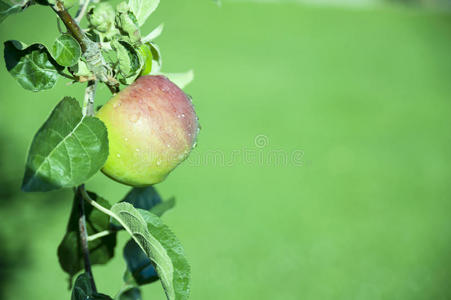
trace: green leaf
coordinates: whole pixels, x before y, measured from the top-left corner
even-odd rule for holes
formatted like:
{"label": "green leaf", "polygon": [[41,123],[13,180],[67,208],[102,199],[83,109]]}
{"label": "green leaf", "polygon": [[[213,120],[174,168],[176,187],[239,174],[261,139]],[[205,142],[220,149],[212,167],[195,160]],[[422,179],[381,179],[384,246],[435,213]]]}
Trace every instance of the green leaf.
{"label": "green leaf", "polygon": [[[161,216],[168,210],[174,207],[176,199],[172,198],[167,201],[162,201],[161,197],[153,186],[149,186],[142,188],[132,188],[130,191],[121,202],[126,202],[132,204],[134,208],[149,210],[156,215]],[[120,230],[123,228],[113,219],[112,225],[116,230]]]}
{"label": "green leaf", "polygon": [[[73,205],[66,233],[58,248],[58,256],[61,267],[71,278],[84,268],[84,263],[79,232],[79,209],[80,193],[77,191],[74,197]],[[115,232],[97,239],[88,242],[91,264],[94,265],[107,263],[114,255],[114,251],[116,244],[116,239],[117,233]],[[89,205],[85,205],[85,210],[87,234],[92,235],[109,229],[110,217]],[[111,207],[107,201],[93,193],[89,193],[90,197],[103,206],[109,208]]]}
{"label": "green leaf", "polygon": [[107,63],[112,67],[110,68],[115,68],[116,66],[119,62],[116,51],[112,49],[102,49],[102,55]]}
{"label": "green leaf", "polygon": [[114,205],[111,209],[112,216],[117,219],[134,240],[155,265],[158,274],[166,294],[168,300],[177,300],[188,299],[189,294],[190,274],[190,268],[185,257],[183,248],[173,233],[160,220],[157,216],[147,211],[135,209],[130,203],[121,202]]}
{"label": "green leaf", "polygon": [[159,278],[157,272],[154,267],[151,261],[148,257],[133,239],[132,239],[127,242],[124,248],[123,255],[126,262],[127,267],[126,274],[124,274],[124,281],[129,284],[133,284],[142,285],[151,283],[157,281]]}
{"label": "green leaf", "polygon": [[143,66],[143,59],[138,51],[136,51],[134,47],[128,43],[124,41],[113,41],[111,44],[113,49],[116,51],[118,62],[119,62],[117,68],[119,73],[118,78],[121,83],[127,85],[133,82],[138,76]]}
{"label": "green leaf", "polygon": [[117,14],[115,20],[115,26],[119,29],[123,36],[127,36],[130,42],[134,44],[140,41],[141,37],[140,33],[139,26],[137,19],[133,12],[130,11],[126,3],[123,2],[117,6]]}
{"label": "green leaf", "polygon": [[163,30],[164,26],[164,24],[161,24],[157,27],[147,35],[146,36],[142,38],[142,43],[145,43],[153,41],[155,39],[160,36]]}
{"label": "green leaf", "polygon": [[87,65],[86,62],[81,59],[80,59],[77,64],[70,68],[71,72],[76,76],[83,77],[93,77],[93,75],[91,71],[89,70]]}
{"label": "green leaf", "polygon": [[4,43],[4,56],[7,69],[10,73],[19,83],[25,89],[33,91],[38,91],[51,89],[55,84],[59,76],[58,72],[63,69],[55,62],[53,60],[45,47],[40,44],[35,44],[28,47],[19,41],[11,40]]}
{"label": "green leaf", "polygon": [[116,299],[119,300],[142,300],[141,292],[140,292],[139,288],[135,287],[129,287],[120,293]]}
{"label": "green leaf", "polygon": [[112,298],[106,295],[98,293],[95,293],[91,284],[89,277],[90,276],[85,273],[81,273],[77,278],[72,292],[71,299],[72,300],[112,300]]}
{"label": "green leaf", "polygon": [[162,60],[161,53],[159,48],[155,43],[149,42],[150,43],[146,43],[150,48],[152,55],[152,74],[158,74],[162,67]]}
{"label": "green leaf", "polygon": [[130,191],[121,202],[126,202],[132,204],[136,208],[144,209],[145,210],[149,210],[156,205],[162,203],[162,200],[156,189],[152,186],[141,188],[134,188],[130,190]]}
{"label": "green leaf", "polygon": [[155,11],[158,6],[160,1],[158,0],[129,0],[129,6],[132,12],[133,12],[137,19],[139,26],[142,26],[150,15]]}
{"label": "green leaf", "polygon": [[[173,287],[176,298],[174,299],[188,299],[190,290],[190,267],[184,253],[184,250],[180,242],[171,230],[164,224],[162,222],[160,218],[150,212],[138,209],[138,211],[147,223],[149,232],[158,240],[166,251],[170,259],[174,269],[173,278]],[[159,269],[159,266],[156,262],[156,268],[160,278],[162,280],[163,276]]]}
{"label": "green leaf", "polygon": [[142,44],[138,49],[139,52],[143,60],[143,67],[142,67],[140,75],[142,76],[150,74],[152,70],[153,58],[153,56],[150,48],[148,44]]}
{"label": "green leaf", "polygon": [[77,63],[81,56],[81,49],[79,44],[71,35],[67,34],[63,34],[56,39],[51,49],[51,54],[57,63],[62,66],[69,67],[73,66]]}
{"label": "green leaf", "polygon": [[89,26],[94,34],[98,36],[98,40],[102,42],[111,40],[117,36],[120,36],[120,32],[115,26],[115,22],[116,12],[109,2],[100,2],[90,9],[87,14],[87,18],[89,22]]}
{"label": "green leaf", "polygon": [[97,117],[84,117],[77,101],[73,98],[65,97],[55,108],[48,119],[35,135],[29,151],[22,187],[25,192],[38,191],[45,191],[76,186],[86,181],[98,171],[104,164],[108,155],[108,142],[106,126]]}
{"label": "green leaf", "polygon": [[87,18],[91,27],[102,33],[106,33],[112,30],[114,26],[115,20],[115,11],[111,4],[107,2],[101,2],[94,6],[88,11]]}
{"label": "green leaf", "polygon": [[188,85],[194,78],[194,74],[193,70],[189,70],[189,71],[182,73],[162,73],[162,75],[164,75],[169,78],[168,79],[174,83],[180,88],[182,89]]}
{"label": "green leaf", "polygon": [[21,12],[25,9],[30,5],[31,5],[31,1],[26,0],[26,1],[5,0],[0,0],[0,23],[4,21],[6,17],[12,14]]}
{"label": "green leaf", "polygon": [[150,209],[150,212],[160,217],[167,211],[171,209],[175,206],[175,198],[170,198],[170,199],[161,203],[156,205]]}

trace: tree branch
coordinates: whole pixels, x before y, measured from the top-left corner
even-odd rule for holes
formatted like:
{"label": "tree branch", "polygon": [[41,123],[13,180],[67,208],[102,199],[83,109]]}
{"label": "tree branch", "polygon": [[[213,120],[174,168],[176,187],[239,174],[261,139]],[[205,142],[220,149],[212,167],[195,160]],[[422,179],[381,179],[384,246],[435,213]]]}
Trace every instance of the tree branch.
{"label": "tree branch", "polygon": [[78,202],[79,208],[79,231],[84,261],[84,267],[85,271],[90,279],[92,288],[95,293],[97,293],[97,290],[92,271],[89,253],[88,241],[88,237],[86,225],[86,221],[84,205],[84,197],[81,191],[84,189],[84,185],[82,185],[77,188],[76,193],[80,194],[77,198],[79,203]]}

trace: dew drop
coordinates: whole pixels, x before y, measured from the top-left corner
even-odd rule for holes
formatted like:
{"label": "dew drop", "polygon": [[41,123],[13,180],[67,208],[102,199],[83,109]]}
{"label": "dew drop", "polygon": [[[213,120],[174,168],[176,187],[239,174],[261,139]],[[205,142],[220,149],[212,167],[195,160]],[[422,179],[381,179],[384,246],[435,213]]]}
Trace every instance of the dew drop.
{"label": "dew drop", "polygon": [[119,159],[121,155],[120,154],[116,154],[116,155]]}
{"label": "dew drop", "polygon": [[120,101],[118,101],[113,104],[113,108],[115,108],[115,109],[119,107],[120,107],[121,104]]}
{"label": "dew drop", "polygon": [[136,152],[140,152],[140,149],[138,148],[135,149]]}
{"label": "dew drop", "polygon": [[170,148],[172,146],[169,144],[167,144],[167,148]]}
{"label": "dew drop", "polygon": [[197,144],[196,140],[193,144],[192,149],[196,148]]}
{"label": "dew drop", "polygon": [[159,160],[155,163],[159,166],[161,165],[161,161]]}
{"label": "dew drop", "polygon": [[185,114],[182,113],[181,116],[183,119],[185,116]]}
{"label": "dew drop", "polygon": [[124,137],[125,142],[129,141],[128,140],[127,136],[125,139]]}

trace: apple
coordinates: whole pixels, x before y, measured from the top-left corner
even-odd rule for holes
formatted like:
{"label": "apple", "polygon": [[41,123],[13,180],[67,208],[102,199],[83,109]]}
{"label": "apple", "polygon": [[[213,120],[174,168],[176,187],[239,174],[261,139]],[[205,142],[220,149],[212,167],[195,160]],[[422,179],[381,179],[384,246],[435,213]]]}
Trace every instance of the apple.
{"label": "apple", "polygon": [[98,112],[96,116],[105,123],[108,131],[109,145],[109,155],[103,168],[102,172],[114,180],[132,186],[139,187],[151,185],[163,181],[174,168],[187,158],[191,150],[195,145],[199,127],[197,117],[190,99],[181,89],[164,76],[154,76],[148,75],[140,77],[132,84],[121,91],[106,103]]}

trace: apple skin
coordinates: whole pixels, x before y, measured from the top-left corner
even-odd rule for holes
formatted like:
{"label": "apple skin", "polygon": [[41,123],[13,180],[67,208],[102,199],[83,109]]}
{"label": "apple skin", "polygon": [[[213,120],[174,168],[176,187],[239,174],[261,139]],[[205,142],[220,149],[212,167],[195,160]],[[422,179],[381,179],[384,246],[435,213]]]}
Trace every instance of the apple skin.
{"label": "apple skin", "polygon": [[98,112],[96,116],[105,123],[108,131],[109,145],[109,156],[102,170],[104,174],[117,181],[130,186],[141,187],[158,183],[164,180],[169,173],[179,164],[188,157],[191,150],[195,145],[199,129],[197,117],[190,99],[181,89],[164,76],[153,76],[149,75],[140,77],[132,84],[124,89],[107,102]]}

